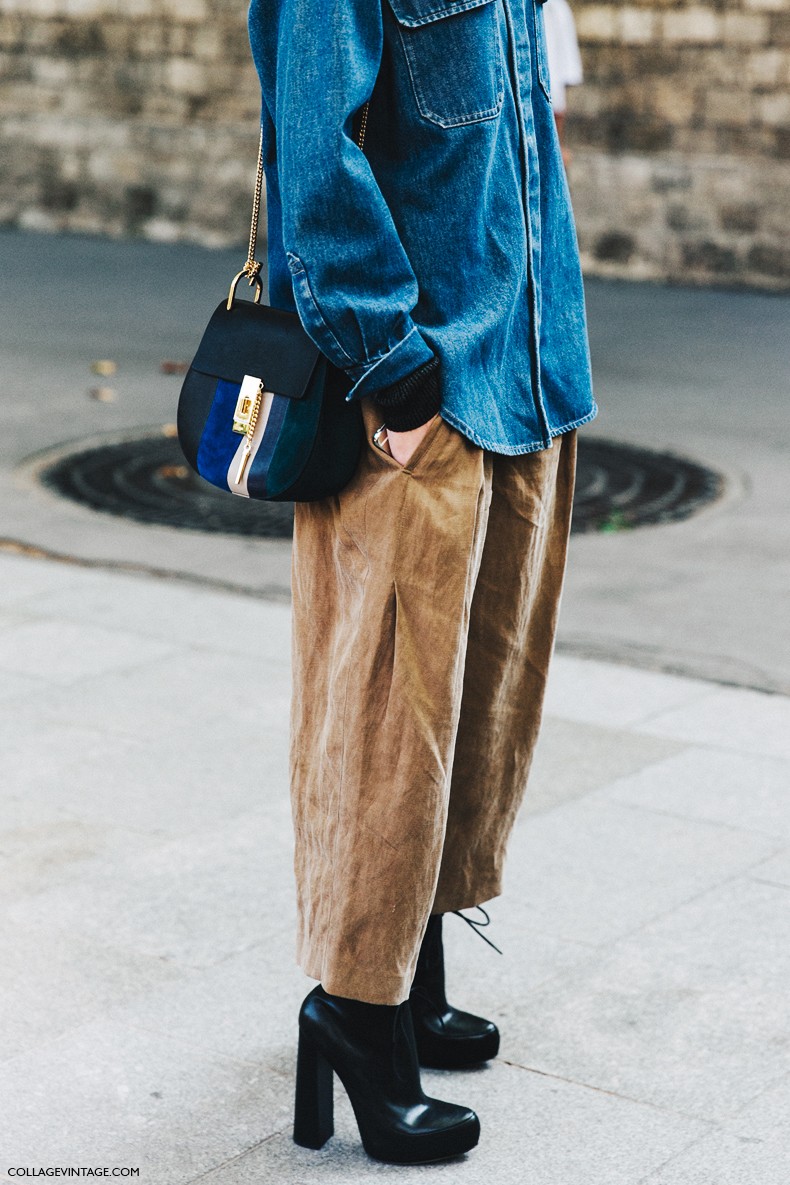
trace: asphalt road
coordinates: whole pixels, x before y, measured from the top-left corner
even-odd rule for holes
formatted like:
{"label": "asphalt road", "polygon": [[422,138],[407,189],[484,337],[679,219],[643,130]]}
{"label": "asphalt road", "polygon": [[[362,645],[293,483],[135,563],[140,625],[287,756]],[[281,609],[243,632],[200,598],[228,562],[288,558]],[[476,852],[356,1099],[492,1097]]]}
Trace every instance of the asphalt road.
{"label": "asphalt road", "polygon": [[[681,524],[573,538],[559,645],[565,651],[764,689],[790,692],[790,630],[786,605],[790,565],[790,297],[592,281],[587,286],[592,351],[600,418],[584,432],[685,455],[723,473],[727,483],[722,501]],[[7,549],[32,550],[96,565],[138,568],[282,599],[287,598],[289,545],[144,526],[84,509],[44,491],[36,483],[37,458],[70,442],[156,427],[174,419],[179,380],[160,373],[162,359],[188,359],[243,254],[181,246],[1,232],[0,251],[0,538]],[[103,380],[90,373],[90,363],[100,357],[115,360],[117,375]],[[99,384],[113,387],[114,402],[97,402],[88,392]]]}

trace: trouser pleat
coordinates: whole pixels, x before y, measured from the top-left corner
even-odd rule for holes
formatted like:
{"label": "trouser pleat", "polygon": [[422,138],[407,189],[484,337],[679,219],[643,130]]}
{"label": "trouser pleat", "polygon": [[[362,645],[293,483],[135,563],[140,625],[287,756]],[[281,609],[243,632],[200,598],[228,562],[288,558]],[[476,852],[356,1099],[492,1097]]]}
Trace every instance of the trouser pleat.
{"label": "trouser pleat", "polygon": [[[296,506],[293,563],[293,692],[291,722],[291,790],[295,840],[299,962],[331,992],[375,1003],[397,1003],[407,996],[427,918],[444,901],[453,909],[499,893],[504,849],[523,792],[539,720],[564,566],[572,480],[573,442],[565,438],[544,454],[504,459],[479,448],[438,419],[405,469],[374,447],[369,438],[380,420],[374,403],[364,400],[368,443],[355,478],[339,496]],[[561,473],[571,489],[557,496]]]}

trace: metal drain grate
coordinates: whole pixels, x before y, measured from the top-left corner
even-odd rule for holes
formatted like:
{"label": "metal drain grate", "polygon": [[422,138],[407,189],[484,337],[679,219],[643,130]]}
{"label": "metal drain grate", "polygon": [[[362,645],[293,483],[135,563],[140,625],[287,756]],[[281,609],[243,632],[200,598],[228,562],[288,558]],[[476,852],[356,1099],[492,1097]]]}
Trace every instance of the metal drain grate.
{"label": "metal drain grate", "polygon": [[[190,470],[171,431],[103,446],[77,450],[61,456],[41,472],[41,481],[50,489],[94,509],[141,522],[209,532],[255,537],[288,538],[292,531],[293,508],[290,504],[247,501],[212,487]],[[580,437],[573,528],[574,532],[614,531],[684,519],[719,496],[724,486],[721,476],[701,466],[673,456],[607,441]]]}
{"label": "metal drain grate", "polygon": [[573,530],[580,533],[621,530],[646,525],[657,525],[685,519],[721,496],[724,490],[724,480],[719,474],[700,465],[672,455],[603,440],[583,437],[579,439],[577,478],[574,502]]}

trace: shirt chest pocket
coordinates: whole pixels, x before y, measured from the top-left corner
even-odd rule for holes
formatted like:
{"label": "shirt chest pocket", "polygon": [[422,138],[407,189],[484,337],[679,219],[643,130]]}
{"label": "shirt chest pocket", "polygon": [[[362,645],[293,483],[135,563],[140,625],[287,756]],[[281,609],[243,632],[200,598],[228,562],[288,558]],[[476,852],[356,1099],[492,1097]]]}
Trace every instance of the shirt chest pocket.
{"label": "shirt chest pocket", "polygon": [[499,28],[499,0],[387,0],[395,19],[419,114],[427,120],[447,128],[473,123],[495,117],[501,110],[504,94],[503,56]]}

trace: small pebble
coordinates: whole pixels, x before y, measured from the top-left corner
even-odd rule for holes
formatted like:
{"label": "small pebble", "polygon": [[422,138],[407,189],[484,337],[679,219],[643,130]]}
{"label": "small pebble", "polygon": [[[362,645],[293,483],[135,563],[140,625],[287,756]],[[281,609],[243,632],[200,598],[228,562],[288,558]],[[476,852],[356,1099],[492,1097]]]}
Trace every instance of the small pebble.
{"label": "small pebble", "polygon": [[91,363],[90,370],[95,374],[104,377],[108,377],[114,375],[117,370],[117,363],[113,360],[105,359],[103,360],[96,360]]}
{"label": "small pebble", "polygon": [[160,467],[157,471],[158,476],[164,479],[186,480],[190,475],[190,471],[187,466],[178,464],[169,464]]}
{"label": "small pebble", "polygon": [[116,400],[117,394],[114,388],[106,386],[98,386],[89,389],[89,396],[95,400],[102,402],[112,402]]}

